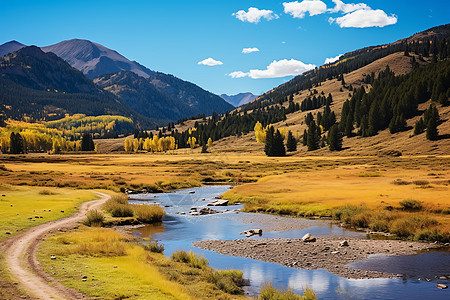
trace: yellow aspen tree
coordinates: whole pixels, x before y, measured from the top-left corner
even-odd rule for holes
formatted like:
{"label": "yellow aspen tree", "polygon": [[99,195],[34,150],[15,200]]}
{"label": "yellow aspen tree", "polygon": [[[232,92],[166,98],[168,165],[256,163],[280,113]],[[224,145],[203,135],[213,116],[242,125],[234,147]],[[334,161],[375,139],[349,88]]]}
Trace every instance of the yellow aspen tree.
{"label": "yellow aspen tree", "polygon": [[207,142],[208,148],[211,148],[213,144],[213,142],[211,138],[212,137],[210,137]]}
{"label": "yellow aspen tree", "polygon": [[139,150],[139,141],[136,137],[133,142],[133,149],[136,154]]}
{"label": "yellow aspen tree", "polygon": [[132,143],[130,139],[127,137],[125,140],[125,142],[124,147],[126,152],[131,152],[133,149]]}

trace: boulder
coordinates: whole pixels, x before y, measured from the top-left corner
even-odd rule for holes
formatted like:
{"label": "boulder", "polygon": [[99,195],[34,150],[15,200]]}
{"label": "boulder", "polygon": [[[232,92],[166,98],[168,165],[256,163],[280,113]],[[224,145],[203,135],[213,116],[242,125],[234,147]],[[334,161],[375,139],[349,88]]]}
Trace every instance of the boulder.
{"label": "boulder", "polygon": [[447,285],[443,284],[437,284],[436,287],[440,289],[446,289],[449,287]]}
{"label": "boulder", "polygon": [[312,235],[309,233],[308,233],[304,235],[301,240],[304,242],[315,242],[316,240],[316,238]]}
{"label": "boulder", "polygon": [[347,240],[343,240],[345,241],[342,241],[339,243],[340,247],[348,247],[349,245],[348,241]]}
{"label": "boulder", "polygon": [[245,234],[246,237],[250,237],[257,234],[260,236],[261,236],[263,231],[261,230],[263,229],[251,229],[240,233],[238,234]]}
{"label": "boulder", "polygon": [[221,199],[217,200],[206,205],[209,206],[227,206],[229,202],[228,200],[224,200]]}

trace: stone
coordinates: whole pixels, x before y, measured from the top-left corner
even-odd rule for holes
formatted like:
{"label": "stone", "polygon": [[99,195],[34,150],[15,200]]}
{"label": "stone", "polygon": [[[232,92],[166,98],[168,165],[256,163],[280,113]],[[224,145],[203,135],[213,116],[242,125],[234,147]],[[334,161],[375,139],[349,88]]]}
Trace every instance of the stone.
{"label": "stone", "polygon": [[52,254],[50,258],[53,260],[57,259],[55,258],[57,257],[53,255]]}
{"label": "stone", "polygon": [[209,206],[227,206],[229,202],[228,200],[224,200],[221,199],[217,200],[206,205]]}
{"label": "stone", "polygon": [[342,241],[339,243],[340,247],[348,247],[349,245],[348,241],[347,240],[343,240],[345,241]]}
{"label": "stone", "polygon": [[239,233],[240,234],[245,234],[246,237],[250,237],[257,234],[261,236],[263,231],[261,230],[263,229],[252,229]]}
{"label": "stone", "polygon": [[440,289],[446,289],[449,287],[447,285],[443,284],[437,284],[436,287]]}
{"label": "stone", "polygon": [[312,235],[309,233],[308,233],[304,235],[301,240],[304,242],[315,242],[316,240],[316,238]]}

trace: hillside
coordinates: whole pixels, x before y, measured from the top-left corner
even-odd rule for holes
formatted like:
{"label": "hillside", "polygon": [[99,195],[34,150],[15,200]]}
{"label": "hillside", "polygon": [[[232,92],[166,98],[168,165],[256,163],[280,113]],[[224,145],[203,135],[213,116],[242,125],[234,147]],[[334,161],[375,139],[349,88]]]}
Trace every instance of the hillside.
{"label": "hillside", "polygon": [[[416,34],[411,38],[402,40],[388,45],[369,47],[345,54],[338,62],[320,67],[295,78],[288,82],[266,93],[250,103],[239,108],[227,115],[216,118],[214,127],[210,118],[186,121],[175,127],[177,139],[186,139],[191,135],[184,132],[191,127],[198,127],[192,134],[201,145],[211,136],[214,142],[213,150],[220,151],[262,152],[264,145],[256,143],[253,127],[258,120],[264,126],[270,124],[284,132],[292,131],[299,140],[298,151],[291,153],[295,155],[386,155],[400,152],[406,155],[431,154],[446,154],[450,152],[450,110],[448,106],[450,74],[449,65],[445,63],[450,56],[450,47],[448,39],[450,26],[444,25]],[[332,100],[328,110],[333,113],[335,122],[341,122],[341,114],[345,101],[352,99],[353,106],[355,94],[363,86],[365,91],[362,103],[366,106],[363,112],[365,120],[353,121],[353,129],[350,135],[343,140],[344,150],[332,153],[328,148],[326,138],[329,132],[327,127],[321,132],[318,150],[312,151],[301,145],[303,133],[308,128],[304,118],[311,113],[312,120],[318,120],[324,116],[325,104],[306,109],[302,107],[305,102],[326,97],[331,94]],[[438,137],[429,141],[425,133],[413,135],[414,127],[419,120],[424,118],[424,113],[431,105],[435,106],[440,117],[437,123]],[[380,117],[381,122],[373,128],[366,129],[371,124],[369,112],[381,105],[388,115]],[[377,85],[376,91],[372,93],[374,81]],[[386,75],[392,83],[386,81]]]}
{"label": "hillside", "polygon": [[85,113],[91,115],[120,115],[132,117],[145,124],[151,122],[133,111],[127,106],[121,103],[111,94],[100,89],[79,71],[73,68],[63,60],[52,53],[46,53],[33,45],[22,49],[7,56],[0,58],[0,102],[2,114],[9,118],[31,121],[36,120],[53,120],[63,117],[67,114]]}
{"label": "hillside", "polygon": [[1,45],[0,46],[0,57],[4,56],[8,54],[16,51],[26,46],[16,41],[11,41]]}

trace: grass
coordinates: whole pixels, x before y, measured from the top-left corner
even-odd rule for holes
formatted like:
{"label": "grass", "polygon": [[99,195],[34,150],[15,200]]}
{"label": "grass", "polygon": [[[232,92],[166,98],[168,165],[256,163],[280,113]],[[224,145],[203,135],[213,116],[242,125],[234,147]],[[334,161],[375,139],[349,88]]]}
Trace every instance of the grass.
{"label": "grass", "polygon": [[119,194],[113,196],[104,204],[103,209],[107,212],[114,218],[122,218],[135,217],[135,219],[142,223],[152,223],[161,222],[165,215],[165,211],[161,206],[157,205],[143,205],[129,204],[127,196],[123,194]]}
{"label": "grass", "polygon": [[172,261],[185,263],[192,267],[201,269],[207,267],[209,263],[208,260],[203,257],[204,256],[197,255],[193,252],[192,251],[186,252],[184,250],[180,250],[172,253],[171,257]]}
{"label": "grass", "polygon": [[19,186],[15,186],[0,184],[0,240],[4,239],[21,232],[26,229],[37,225],[71,215],[75,212],[78,205],[85,201],[94,200],[97,196],[89,191],[76,190],[56,188],[46,188]]}
{"label": "grass", "polygon": [[95,210],[91,210],[87,213],[86,218],[83,223],[84,225],[92,227],[99,227],[103,226],[104,220],[105,219],[104,215],[101,211]]}
{"label": "grass", "polygon": [[156,241],[152,241],[147,244],[144,245],[144,249],[155,253],[163,253],[165,248],[163,244],[158,244],[158,242]]}
{"label": "grass", "polygon": [[318,299],[313,290],[312,290],[307,287],[306,288],[303,295],[298,295],[294,293],[291,289],[281,291],[275,288],[271,284],[267,284],[261,288],[260,294],[258,298],[260,300],[316,300]]}
{"label": "grass", "polygon": [[[200,269],[191,266],[185,263],[172,261],[161,254],[152,252],[139,245],[135,244],[132,237],[125,236],[111,229],[103,228],[92,228],[84,226],[73,232],[57,234],[45,240],[40,246],[38,252],[38,258],[44,270],[58,279],[66,286],[77,289],[89,297],[100,299],[124,299],[128,298],[137,299],[245,299],[241,296],[230,294],[223,291],[208,279],[212,269],[208,267]],[[57,259],[51,260],[50,255],[55,255]],[[82,281],[83,276],[87,276],[87,281]]]}

